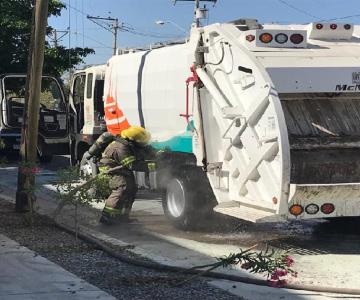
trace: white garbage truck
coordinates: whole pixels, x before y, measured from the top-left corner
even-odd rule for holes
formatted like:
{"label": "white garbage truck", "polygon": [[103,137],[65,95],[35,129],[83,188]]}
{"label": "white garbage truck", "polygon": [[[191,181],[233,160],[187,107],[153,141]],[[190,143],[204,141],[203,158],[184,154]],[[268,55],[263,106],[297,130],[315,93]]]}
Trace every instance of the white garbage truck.
{"label": "white garbage truck", "polygon": [[[305,25],[262,25],[252,19],[240,19],[228,23],[214,24],[199,28],[192,27],[188,41],[143,49],[120,51],[106,63],[105,70],[102,111],[109,131],[115,134],[122,126],[141,125],[151,132],[153,147],[168,150],[163,162],[159,164],[155,179],[149,181],[152,188],[166,190],[162,205],[167,216],[177,227],[188,228],[213,210],[217,212],[254,222],[267,222],[291,219],[329,218],[360,215],[360,38],[357,26],[343,23],[313,23]],[[93,127],[85,123],[84,130],[89,127],[89,134]],[[95,108],[84,108],[85,114]],[[98,104],[95,98],[89,105]]]}

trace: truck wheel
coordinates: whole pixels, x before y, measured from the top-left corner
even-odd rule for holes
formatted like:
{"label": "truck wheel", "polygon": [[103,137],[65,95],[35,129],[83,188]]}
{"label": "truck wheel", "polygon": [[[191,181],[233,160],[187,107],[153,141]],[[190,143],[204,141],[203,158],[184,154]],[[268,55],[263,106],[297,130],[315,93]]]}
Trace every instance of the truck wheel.
{"label": "truck wheel", "polygon": [[181,175],[176,175],[168,182],[165,194],[162,202],[165,215],[172,223],[177,228],[183,230],[188,230],[200,228],[204,220],[211,216],[213,207],[215,206],[215,198],[208,182],[203,179],[204,175],[199,178],[199,176],[193,176],[196,174],[187,174],[185,172]]}
{"label": "truck wheel", "polygon": [[[98,173],[98,168],[96,164],[97,163],[94,163],[93,159],[86,159],[83,157],[80,163],[79,171],[81,176],[88,177],[88,178],[95,177]],[[94,197],[96,196],[96,191],[94,188],[90,188],[88,191],[89,196]]]}

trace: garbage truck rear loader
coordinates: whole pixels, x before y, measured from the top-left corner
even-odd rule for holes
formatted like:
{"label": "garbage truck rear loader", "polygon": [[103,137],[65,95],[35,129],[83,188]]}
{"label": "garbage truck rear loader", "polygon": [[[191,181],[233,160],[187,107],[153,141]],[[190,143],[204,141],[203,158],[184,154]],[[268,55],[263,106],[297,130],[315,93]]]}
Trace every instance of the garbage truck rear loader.
{"label": "garbage truck rear loader", "polygon": [[290,218],[309,219],[360,215],[360,59],[359,55],[360,43],[351,24],[314,23],[306,25],[260,25],[254,20],[242,20],[192,29],[188,42],[113,56],[107,64],[104,91],[104,109],[108,130],[115,133],[126,123],[145,126],[152,134],[154,147],[171,149],[157,173],[157,187],[167,189],[163,205],[167,216],[179,227],[189,227],[211,210],[254,222],[280,221]]}

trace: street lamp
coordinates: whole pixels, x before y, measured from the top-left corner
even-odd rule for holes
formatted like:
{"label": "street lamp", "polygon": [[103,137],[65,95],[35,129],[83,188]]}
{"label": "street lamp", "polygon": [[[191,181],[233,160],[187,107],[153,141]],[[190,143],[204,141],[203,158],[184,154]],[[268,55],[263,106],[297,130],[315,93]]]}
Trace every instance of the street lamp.
{"label": "street lamp", "polygon": [[188,32],[188,31],[176,23],[169,20],[159,20],[154,22],[156,23],[154,24],[161,25],[170,24],[172,25],[183,32],[187,34]]}

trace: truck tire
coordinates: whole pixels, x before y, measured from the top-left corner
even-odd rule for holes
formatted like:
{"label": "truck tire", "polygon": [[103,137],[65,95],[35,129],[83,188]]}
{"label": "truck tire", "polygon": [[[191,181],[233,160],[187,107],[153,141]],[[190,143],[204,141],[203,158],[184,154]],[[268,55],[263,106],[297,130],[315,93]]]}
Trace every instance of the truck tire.
{"label": "truck tire", "polygon": [[[96,164],[93,160],[94,159],[86,159],[83,157],[80,163],[79,170],[80,175],[82,176],[89,177],[95,177],[99,172],[98,168]],[[89,196],[93,197],[94,199],[96,196],[96,191],[94,188],[90,188],[88,191]]]}
{"label": "truck tire", "polygon": [[163,198],[162,204],[165,215],[176,228],[183,230],[192,230],[200,228],[203,224],[203,221],[211,216],[213,212],[213,208],[216,204],[215,196],[214,196],[209,183],[205,175],[200,171],[195,172],[184,170],[184,171],[173,176],[173,177],[168,183]]}

